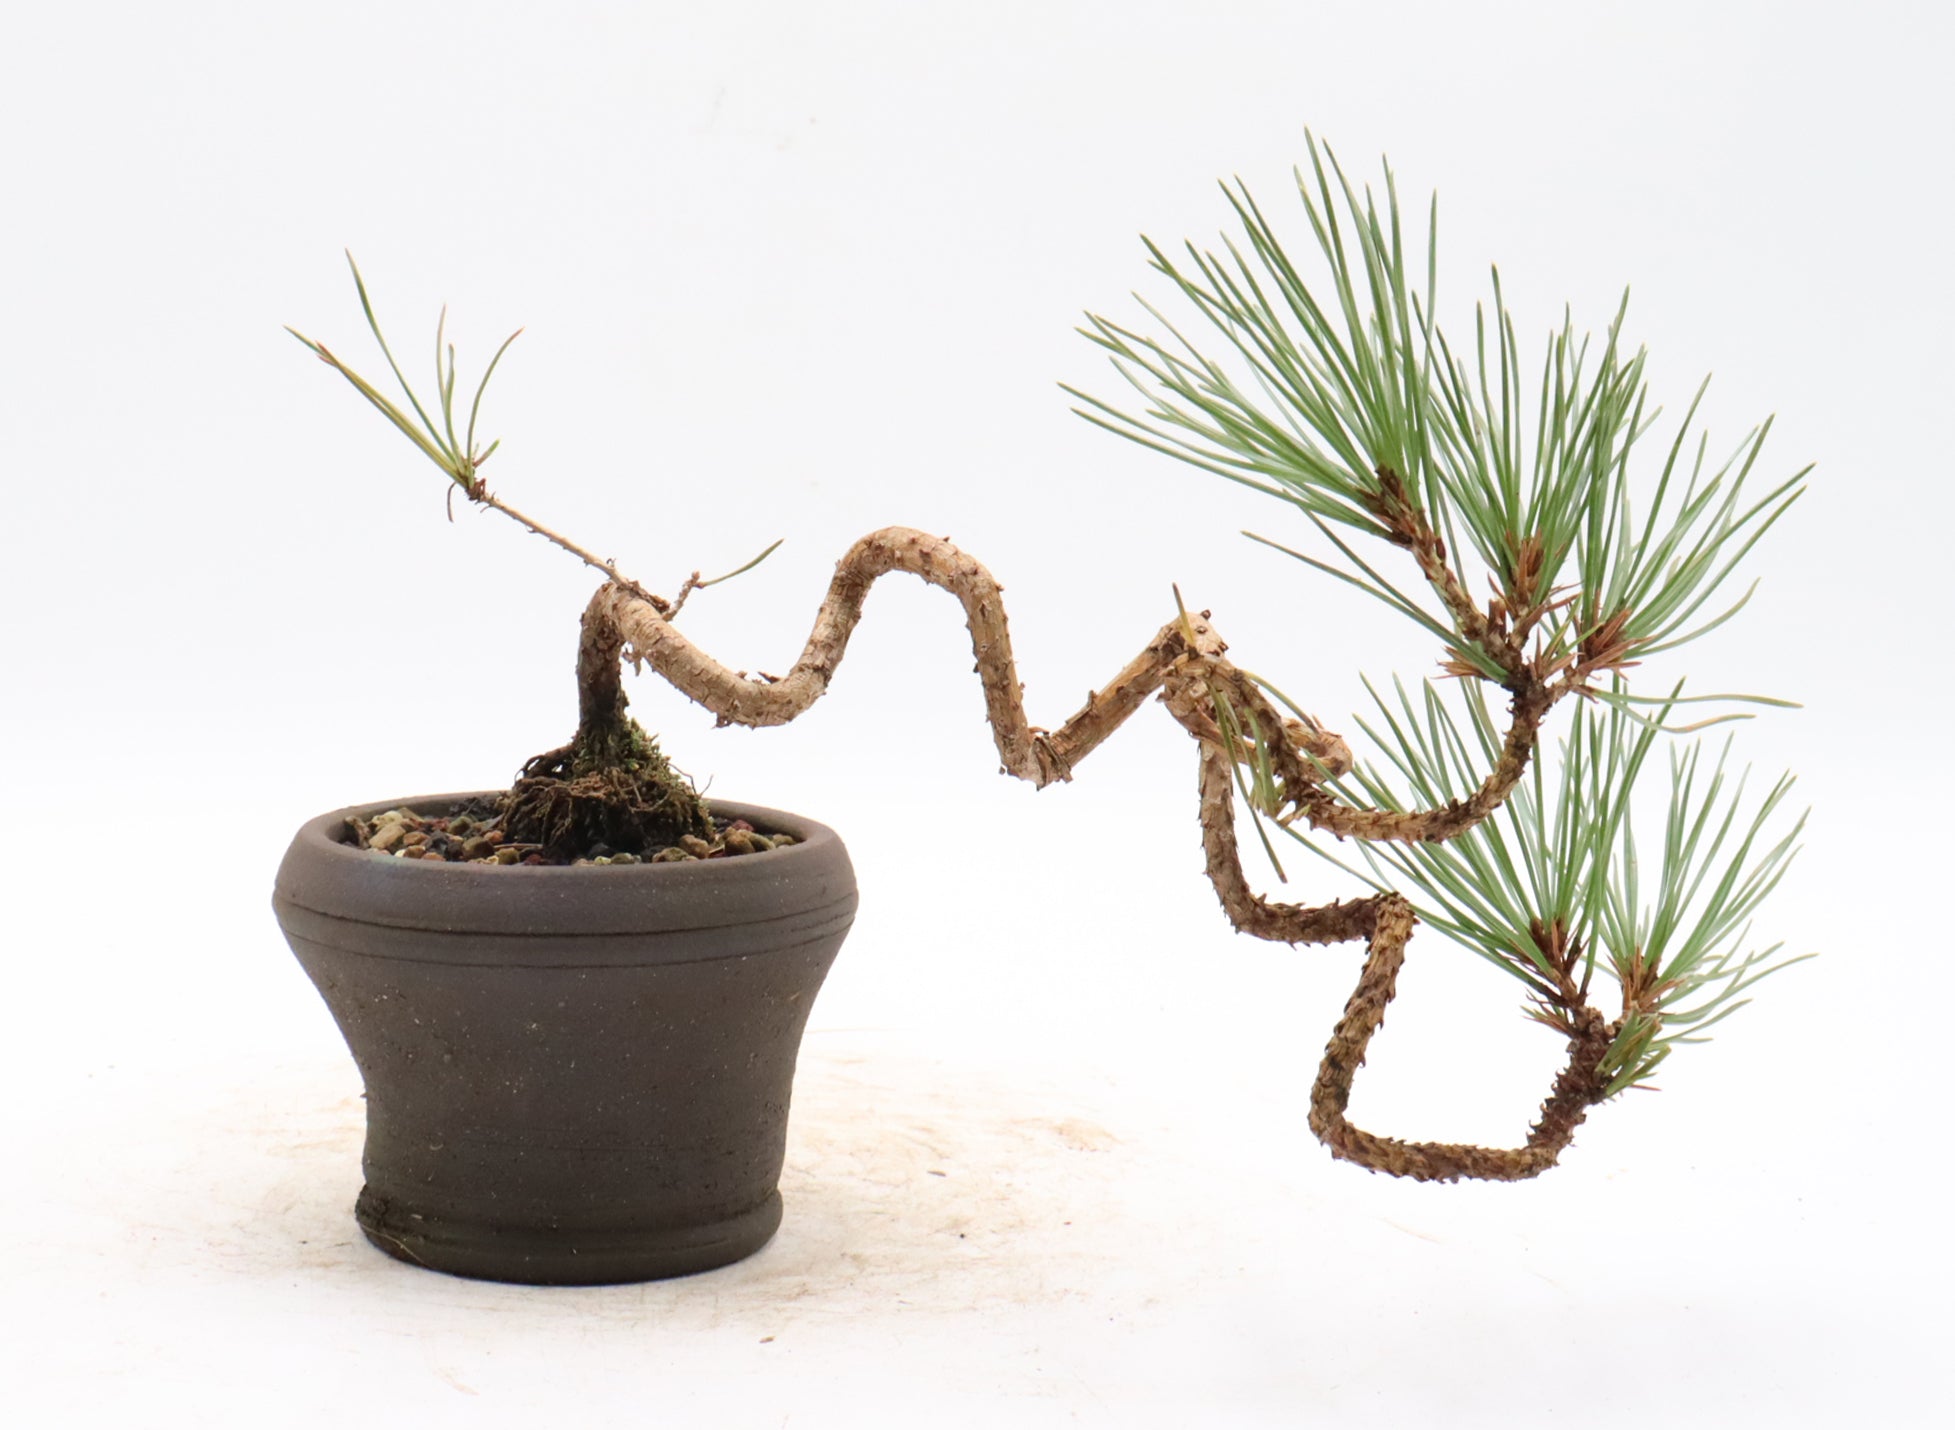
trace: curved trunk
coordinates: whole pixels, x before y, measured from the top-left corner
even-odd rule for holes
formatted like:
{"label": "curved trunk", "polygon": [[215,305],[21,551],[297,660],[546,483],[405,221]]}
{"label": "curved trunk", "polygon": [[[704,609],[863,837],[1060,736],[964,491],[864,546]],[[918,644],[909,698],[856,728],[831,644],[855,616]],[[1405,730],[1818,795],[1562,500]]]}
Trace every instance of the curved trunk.
{"label": "curved trunk", "polygon": [[510,792],[504,827],[512,839],[541,845],[550,858],[573,859],[598,850],[651,857],[691,836],[711,842],[715,832],[708,808],[688,777],[671,765],[652,736],[629,716],[620,672],[625,638],[602,599],[594,598],[584,613],[578,656],[579,725],[571,743],[528,760]]}
{"label": "curved trunk", "polygon": [[1352,1078],[1390,1000],[1414,921],[1410,905],[1395,894],[1315,907],[1273,903],[1252,892],[1243,873],[1234,822],[1235,761],[1251,757],[1223,726],[1264,732],[1263,750],[1287,814],[1338,835],[1409,841],[1444,840],[1469,829],[1503,802],[1528,766],[1544,716],[1568,687],[1544,683],[1488,631],[1475,627],[1507,659],[1512,718],[1499,759],[1473,794],[1435,809],[1399,812],[1354,809],[1337,798],[1324,779],[1349,771],[1352,756],[1342,740],[1307,721],[1282,719],[1254,680],[1231,663],[1205,612],[1168,622],[1133,660],[1056,731],[1029,724],[997,582],[982,565],[944,539],[901,527],[863,537],[842,559],[800,657],[784,676],[750,676],[719,663],[690,642],[669,620],[674,608],[625,582],[609,582],[590,601],[579,658],[581,720],[578,740],[561,755],[609,751],[615,740],[634,750],[619,680],[619,661],[644,662],[727,725],[774,726],[795,719],[826,692],[876,578],[903,570],[954,594],[962,605],[1002,771],[1042,787],[1071,778],[1075,766],[1156,693],[1199,746],[1200,825],[1210,878],[1234,927],[1255,937],[1298,944],[1367,943],[1361,982],[1325,1051],[1311,1099],[1310,1126],[1337,1156],[1378,1171],[1420,1179],[1524,1179],[1551,1167],[1607,1084],[1598,1069],[1614,1033],[1577,995],[1564,1008],[1573,1028],[1568,1062],[1524,1147],[1505,1149],[1400,1141],[1354,1128],[1345,1118]]}

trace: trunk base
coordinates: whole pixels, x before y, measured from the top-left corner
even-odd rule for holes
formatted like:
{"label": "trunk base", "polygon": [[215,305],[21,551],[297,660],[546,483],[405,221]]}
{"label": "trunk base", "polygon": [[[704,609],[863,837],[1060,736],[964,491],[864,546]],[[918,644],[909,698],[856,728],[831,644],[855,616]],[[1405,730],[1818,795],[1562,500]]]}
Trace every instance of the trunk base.
{"label": "trunk base", "polygon": [[580,730],[571,744],[528,760],[509,792],[503,826],[509,840],[541,845],[552,858],[575,859],[596,845],[647,857],[689,835],[712,842],[716,832],[706,804],[688,777],[672,766],[655,740],[630,718]]}

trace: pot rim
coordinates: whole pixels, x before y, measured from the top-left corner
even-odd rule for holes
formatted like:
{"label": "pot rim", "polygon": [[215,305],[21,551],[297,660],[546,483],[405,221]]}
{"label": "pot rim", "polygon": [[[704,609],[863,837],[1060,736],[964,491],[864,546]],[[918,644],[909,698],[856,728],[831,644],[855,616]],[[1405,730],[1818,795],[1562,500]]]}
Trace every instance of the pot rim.
{"label": "pot rim", "polygon": [[470,791],[412,796],[350,805],[310,819],[297,832],[278,871],[273,905],[396,928],[485,933],[534,932],[625,933],[719,927],[801,915],[856,899],[853,872],[840,836],[826,825],[789,812],[731,801],[712,800],[715,817],[745,819],[759,829],[789,834],[798,842],[783,849],[730,858],[616,866],[497,866],[402,859],[373,853],[337,838],[349,817],[367,818],[389,809],[439,810],[501,791]]}

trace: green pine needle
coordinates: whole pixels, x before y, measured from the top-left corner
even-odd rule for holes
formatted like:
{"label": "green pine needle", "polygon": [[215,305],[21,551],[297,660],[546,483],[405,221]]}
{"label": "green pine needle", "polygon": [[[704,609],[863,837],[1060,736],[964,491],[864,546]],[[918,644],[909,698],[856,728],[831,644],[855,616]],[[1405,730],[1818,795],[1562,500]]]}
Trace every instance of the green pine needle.
{"label": "green pine needle", "polygon": [[[1556,1005],[1557,975],[1534,937],[1537,928],[1557,927],[1585,954],[1581,985],[1601,966],[1621,987],[1628,1012],[1604,1064],[1611,1094],[1645,1081],[1676,1044],[1693,1041],[1747,1001],[1738,997],[1762,977],[1801,959],[1779,959],[1780,946],[1748,950],[1749,920],[1790,868],[1805,817],[1769,835],[1792,785],[1788,776],[1747,809],[1743,778],[1730,779],[1724,754],[1708,767],[1700,745],[1672,749],[1669,797],[1662,809],[1662,857],[1652,889],[1638,855],[1637,829],[1655,809],[1636,795],[1671,708],[1686,701],[1679,687],[1657,703],[1654,719],[1635,713],[1618,680],[1607,701],[1576,707],[1552,777],[1543,758],[1495,815],[1446,843],[1358,843],[1359,868],[1315,834],[1285,825],[1292,837],[1373,887],[1404,892],[1422,920],[1521,981],[1537,1004]],[[1483,685],[1427,682],[1417,698],[1400,682],[1389,699],[1372,689],[1377,719],[1360,723],[1384,763],[1363,764],[1336,786],[1342,794],[1388,810],[1443,802],[1476,787],[1496,753],[1496,725]]]}
{"label": "green pine needle", "polygon": [[[1128,439],[1286,501],[1318,523],[1378,539],[1389,534],[1377,515],[1382,469],[1393,473],[1446,545],[1468,592],[1493,585],[1514,612],[1566,598],[1571,615],[1535,626],[1536,651],[1544,667],[1597,650],[1605,673],[1700,636],[1732,613],[1692,626],[1743,557],[1803,491],[1803,471],[1752,501],[1747,483],[1771,423],[1748,435],[1731,459],[1706,479],[1701,435],[1689,474],[1679,468],[1703,390],[1693,399],[1652,489],[1632,474],[1632,452],[1657,419],[1643,376],[1646,357],[1623,346],[1627,292],[1597,347],[1566,318],[1550,336],[1536,382],[1529,384],[1497,268],[1491,309],[1476,309],[1472,346],[1457,352],[1435,319],[1437,200],[1429,211],[1421,273],[1407,259],[1419,242],[1408,230],[1388,166],[1382,200],[1352,184],[1330,150],[1313,139],[1295,186],[1315,246],[1315,275],[1286,250],[1270,220],[1240,180],[1222,187],[1239,232],[1211,252],[1188,243],[1179,257],[1144,239],[1150,264],[1180,298],[1188,319],[1179,325],[1142,300],[1159,337],[1090,313],[1080,331],[1105,352],[1142,404],[1132,409],[1068,386],[1081,416]],[[1358,587],[1465,652],[1455,614],[1430,599],[1407,600],[1333,537],[1338,561],[1294,554],[1320,567],[1364,570]]]}
{"label": "green pine needle", "polygon": [[393,355],[378,321],[362,275],[349,250],[346,256],[367,323],[414,415],[412,420],[400,407],[321,344],[288,326],[286,330],[337,372],[460,487],[472,496],[479,492],[479,470],[500,445],[498,440],[478,450],[475,435],[483,394],[502,357],[523,330],[512,333],[497,350],[476,389],[469,411],[465,440],[457,442],[455,423],[456,352],[445,340],[446,307],[442,309],[435,336],[435,370],[440,424],[431,419]]}

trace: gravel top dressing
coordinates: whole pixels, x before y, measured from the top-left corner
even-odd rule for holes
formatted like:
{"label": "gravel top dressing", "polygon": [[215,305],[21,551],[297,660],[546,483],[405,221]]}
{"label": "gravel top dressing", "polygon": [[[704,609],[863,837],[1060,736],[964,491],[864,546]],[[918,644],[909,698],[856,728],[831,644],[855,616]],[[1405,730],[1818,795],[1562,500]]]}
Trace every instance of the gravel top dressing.
{"label": "gravel top dressing", "polygon": [[358,848],[389,857],[502,865],[582,865],[615,866],[732,857],[768,851],[796,843],[791,835],[764,835],[742,818],[716,827],[716,839],[685,834],[677,843],[652,849],[620,850],[598,842],[588,846],[578,858],[550,858],[541,845],[508,840],[502,827],[506,796],[469,800],[445,816],[424,815],[406,806],[381,812],[371,819],[347,818],[346,826]]}

